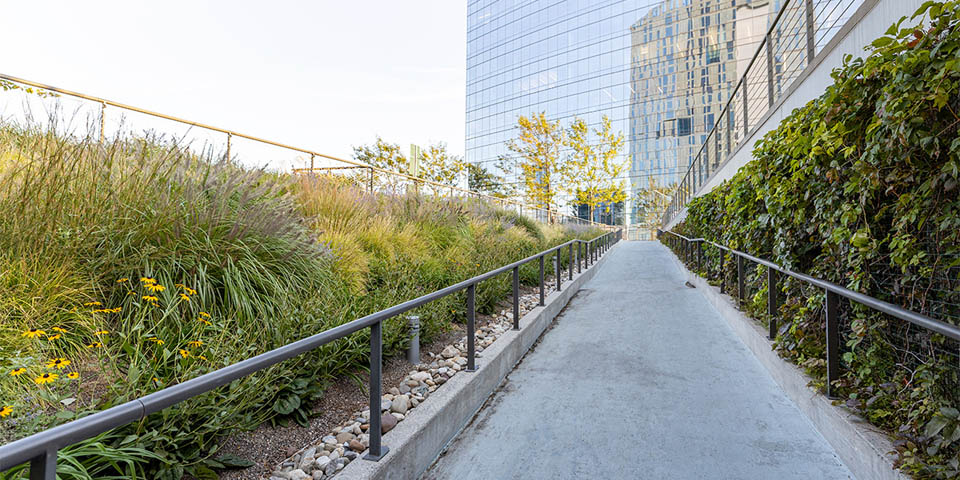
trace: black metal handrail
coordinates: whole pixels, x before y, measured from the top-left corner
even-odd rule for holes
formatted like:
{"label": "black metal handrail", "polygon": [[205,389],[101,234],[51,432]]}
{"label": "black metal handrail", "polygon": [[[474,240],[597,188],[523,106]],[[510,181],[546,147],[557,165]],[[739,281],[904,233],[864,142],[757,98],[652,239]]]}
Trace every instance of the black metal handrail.
{"label": "black metal handrail", "polygon": [[[428,303],[463,290],[467,291],[467,372],[476,371],[475,355],[475,288],[478,283],[512,270],[513,282],[513,330],[519,330],[519,267],[539,259],[539,306],[545,305],[544,258],[556,252],[556,290],[561,291],[561,249],[566,247],[569,252],[569,280],[573,279],[574,258],[578,273],[594,264],[611,246],[622,239],[622,230],[616,230],[587,241],[577,239],[566,242],[521,260],[422,296],[377,312],[231,365],[125,403],[43,431],[0,447],[0,472],[30,461],[30,479],[35,480],[55,480],[58,450],[115,428],[144,419],[149,415],[316,348],[366,328],[371,328],[370,378],[369,382],[370,404],[369,434],[370,438],[369,453],[362,458],[376,462],[390,451],[381,441],[381,424],[380,420],[382,351],[382,322]],[[575,258],[573,244],[577,245]]]}
{"label": "black metal handrail", "polygon": [[[778,330],[776,314],[779,307],[778,290],[777,286],[779,274],[783,274],[825,290],[827,378],[826,393],[828,397],[834,398],[832,384],[839,379],[840,342],[839,327],[839,296],[955,340],[960,341],[960,327],[953,325],[849,289],[834,283],[808,275],[792,271],[774,263],[702,238],[689,238],[671,231],[659,230],[659,234],[670,234],[675,247],[678,247],[685,260],[696,263],[698,271],[703,263],[702,244],[707,243],[724,252],[728,252],[737,258],[737,295],[740,302],[745,301],[745,290],[746,273],[744,264],[747,260],[768,267],[768,289],[767,308],[770,320],[768,337],[773,341]],[[720,269],[724,267],[726,253],[721,253]],[[725,283],[721,281],[721,293]]]}

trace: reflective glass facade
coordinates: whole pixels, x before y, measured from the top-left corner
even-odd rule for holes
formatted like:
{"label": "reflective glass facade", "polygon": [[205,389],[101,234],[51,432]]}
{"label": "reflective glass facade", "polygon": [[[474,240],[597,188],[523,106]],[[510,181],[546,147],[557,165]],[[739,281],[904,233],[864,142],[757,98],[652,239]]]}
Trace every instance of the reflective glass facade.
{"label": "reflective glass facade", "polygon": [[[596,126],[604,114],[612,118],[614,129],[626,136],[622,156],[631,162],[628,181],[631,190],[650,184],[669,185],[683,175],[738,78],[738,62],[748,61],[766,30],[771,12],[776,11],[770,0],[532,0],[476,0],[468,3],[466,127],[466,159],[496,172],[498,159],[508,152],[504,143],[516,135],[516,117],[541,112],[565,125],[576,116]],[[517,184],[517,178],[507,178],[508,183]]]}

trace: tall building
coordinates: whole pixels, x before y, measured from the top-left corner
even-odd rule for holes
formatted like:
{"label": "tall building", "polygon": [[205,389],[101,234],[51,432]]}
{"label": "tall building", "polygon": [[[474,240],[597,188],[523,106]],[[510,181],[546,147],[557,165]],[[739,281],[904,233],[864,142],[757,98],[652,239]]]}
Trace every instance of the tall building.
{"label": "tall building", "polygon": [[[471,0],[467,8],[466,160],[496,173],[502,158],[509,153],[504,142],[516,136],[517,116],[542,112],[566,126],[576,116],[597,127],[605,114],[612,120],[614,129],[627,137],[621,159],[633,163],[627,181],[628,187],[646,186],[651,177],[659,184],[669,184],[681,176],[708,131],[709,115],[719,111],[737,77],[738,59],[752,56],[767,24],[768,0]],[[519,187],[519,178],[507,175],[506,182]],[[576,208],[565,204],[563,210],[574,214]],[[624,209],[631,213],[632,200]]]}
{"label": "tall building", "polygon": [[[631,27],[631,79],[629,153],[631,164],[631,191],[637,191],[649,187],[652,182],[667,187],[680,180],[705,141],[766,32],[773,13],[770,0],[665,0],[653,7]],[[637,219],[641,206],[636,202],[632,206],[632,218]]]}

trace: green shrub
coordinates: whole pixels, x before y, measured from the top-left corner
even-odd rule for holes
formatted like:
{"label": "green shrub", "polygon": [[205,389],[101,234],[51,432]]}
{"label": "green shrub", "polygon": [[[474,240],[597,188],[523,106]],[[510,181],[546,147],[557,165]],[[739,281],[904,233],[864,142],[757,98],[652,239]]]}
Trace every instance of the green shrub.
{"label": "green shrub", "polygon": [[[834,82],[822,96],[797,109],[756,145],[752,161],[721,186],[691,202],[681,230],[763,257],[793,270],[812,275],[954,324],[960,323],[960,139],[960,8],[955,2],[926,3],[913,18],[922,20],[915,28],[900,22],[874,43],[865,59],[848,58],[833,74]],[[919,478],[956,478],[960,461],[960,424],[957,413],[960,385],[957,367],[957,343],[858,305],[844,305],[841,311],[844,339],[841,381],[836,386],[848,405],[895,435],[900,467]],[[825,348],[822,292],[787,279],[782,286],[787,299],[779,312],[783,322],[776,345],[782,355],[805,367],[823,386]],[[749,309],[760,317],[763,303],[760,296]],[[725,272],[731,279],[735,268],[729,260]]]}

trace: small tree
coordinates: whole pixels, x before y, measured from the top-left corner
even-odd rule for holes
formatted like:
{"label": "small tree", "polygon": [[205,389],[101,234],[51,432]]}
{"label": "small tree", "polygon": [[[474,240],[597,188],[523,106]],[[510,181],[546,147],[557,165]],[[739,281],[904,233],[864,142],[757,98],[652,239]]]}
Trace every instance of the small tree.
{"label": "small tree", "polygon": [[[465,168],[461,157],[449,153],[445,143],[439,142],[428,147],[422,151],[419,166],[418,178],[428,180],[446,185],[457,186],[459,182],[461,172]],[[400,145],[387,142],[378,136],[374,144],[354,147],[354,159],[361,162],[386,170],[406,175],[411,175],[411,162],[402,152]],[[388,179],[388,183],[395,183],[401,180],[401,177],[393,176]],[[438,186],[433,189],[440,190]]]}
{"label": "small tree", "polygon": [[373,145],[363,145],[359,147],[353,147],[355,160],[386,170],[407,174],[409,171],[409,166],[407,158],[403,155],[399,145],[386,142],[378,135]]}
{"label": "small tree", "polygon": [[422,153],[419,171],[419,177],[428,180],[446,185],[457,186],[461,178],[461,174],[466,167],[461,157],[448,153],[446,143],[440,142],[429,146]]}
{"label": "small tree", "polygon": [[519,158],[517,162],[520,168],[526,195],[531,203],[540,208],[545,208],[548,212],[548,218],[552,219],[552,211],[558,191],[556,184],[559,180],[558,169],[561,148],[563,144],[563,130],[560,125],[559,121],[551,122],[547,120],[545,113],[533,114],[530,118],[521,115],[518,119],[519,135],[507,142],[507,148]]}
{"label": "small tree", "polygon": [[478,192],[493,196],[502,198],[506,197],[507,190],[503,178],[491,172],[484,167],[477,164],[467,163],[466,166],[468,190]]}
{"label": "small tree", "polygon": [[601,205],[610,206],[627,200],[624,180],[620,178],[628,166],[627,160],[617,161],[624,141],[622,133],[613,133],[611,120],[604,115],[600,128],[592,131],[597,140],[591,141],[589,128],[584,120],[577,118],[568,127],[564,143],[570,150],[561,170],[564,187],[573,198],[574,203],[588,206],[590,220],[593,220],[594,209]]}

